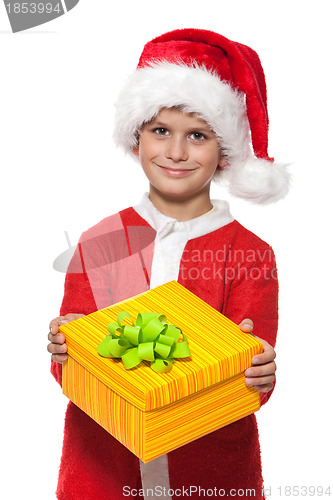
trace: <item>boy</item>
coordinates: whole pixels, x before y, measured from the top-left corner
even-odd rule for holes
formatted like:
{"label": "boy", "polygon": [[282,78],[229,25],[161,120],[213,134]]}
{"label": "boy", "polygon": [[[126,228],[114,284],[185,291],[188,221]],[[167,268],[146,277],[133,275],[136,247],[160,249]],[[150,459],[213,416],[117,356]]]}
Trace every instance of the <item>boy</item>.
{"label": "boy", "polygon": [[[260,391],[262,405],[269,399],[275,380],[275,345],[277,326],[277,297],[278,289],[274,256],[270,247],[231,218],[227,202],[210,199],[210,185],[213,178],[226,180],[232,193],[259,203],[275,201],[287,193],[288,176],[282,166],[274,165],[267,153],[268,124],[264,75],[257,55],[249,48],[208,31],[187,29],[170,32],[146,44],[137,69],[118,98],[115,134],[117,142],[138,158],[149,181],[149,191],[138,205],[106,218],[83,234],[67,272],[64,297],[59,317],[51,321],[48,350],[52,353],[52,373],[61,384],[61,364],[67,357],[64,335],[58,333],[58,325],[174,279],[240,325],[243,331],[252,332],[253,324],[264,345],[264,353],[253,357],[251,369],[247,369],[245,382]],[[59,499],[120,499],[128,495],[170,498],[174,495],[196,498],[211,493],[243,499],[246,489],[253,499],[264,498],[256,417],[251,415],[151,462],[144,464],[73,404],[69,403],[66,415],[64,443],[57,495]]]}

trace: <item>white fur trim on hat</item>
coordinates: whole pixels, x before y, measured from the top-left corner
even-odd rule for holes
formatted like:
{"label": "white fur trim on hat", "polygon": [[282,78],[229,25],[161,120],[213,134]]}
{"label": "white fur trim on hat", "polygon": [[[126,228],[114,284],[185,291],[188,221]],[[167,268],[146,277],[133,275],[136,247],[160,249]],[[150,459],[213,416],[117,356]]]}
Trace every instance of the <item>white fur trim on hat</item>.
{"label": "white fur trim on hat", "polygon": [[228,83],[221,81],[217,75],[203,67],[196,66],[190,67],[183,63],[156,62],[137,70],[131,75],[120,94],[116,103],[116,114],[114,140],[127,152],[131,152],[132,148],[137,145],[138,134],[143,124],[149,121],[158,114],[161,109],[181,106],[184,111],[194,113],[200,118],[205,120],[214,131],[226,157],[228,165],[222,171],[218,169],[213,179],[226,181],[230,192],[234,195],[259,203],[268,203],[282,198],[288,192],[289,178],[285,168],[255,157],[253,152],[244,96],[241,92],[232,89]]}

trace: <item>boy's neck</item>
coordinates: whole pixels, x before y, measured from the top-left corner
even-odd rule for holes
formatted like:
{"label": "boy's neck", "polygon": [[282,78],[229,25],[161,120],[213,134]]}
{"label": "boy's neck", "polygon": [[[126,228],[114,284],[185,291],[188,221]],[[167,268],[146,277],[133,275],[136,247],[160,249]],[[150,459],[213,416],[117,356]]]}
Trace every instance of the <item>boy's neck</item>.
{"label": "boy's neck", "polygon": [[151,185],[149,195],[149,199],[159,211],[159,212],[180,222],[190,220],[200,216],[210,211],[214,207],[210,199],[209,192],[203,192],[202,194],[198,194],[193,198],[186,199],[180,198],[168,197],[155,191]]}

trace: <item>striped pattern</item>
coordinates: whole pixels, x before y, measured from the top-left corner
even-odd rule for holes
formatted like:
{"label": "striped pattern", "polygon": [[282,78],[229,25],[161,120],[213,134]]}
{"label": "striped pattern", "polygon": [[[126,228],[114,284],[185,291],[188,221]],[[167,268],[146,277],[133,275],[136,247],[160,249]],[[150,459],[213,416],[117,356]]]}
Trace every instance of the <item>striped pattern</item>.
{"label": "striped pattern", "polygon": [[[245,387],[243,371],[251,365],[251,358],[262,351],[262,344],[252,336],[241,332],[239,327],[178,283],[173,281],[60,327],[68,345],[69,358],[63,368],[63,392],[77,405],[144,461],[148,461],[260,409],[259,394],[252,388]],[[120,361],[100,357],[97,352],[97,346],[105,336],[107,324],[115,320],[121,310],[127,310],[135,320],[138,313],[151,311],[164,313],[168,321],[182,329],[189,341],[192,358],[175,362],[170,373],[156,374],[146,363],[128,372]]]}
{"label": "striped pattern", "polygon": [[66,365],[66,375],[63,382],[63,391],[73,402],[143,461],[147,462],[203,436],[256,411],[260,408],[258,393],[252,388],[247,388],[244,383],[244,376],[240,374],[228,380],[162,408],[144,412],[128,402],[101,382],[70,356]]}

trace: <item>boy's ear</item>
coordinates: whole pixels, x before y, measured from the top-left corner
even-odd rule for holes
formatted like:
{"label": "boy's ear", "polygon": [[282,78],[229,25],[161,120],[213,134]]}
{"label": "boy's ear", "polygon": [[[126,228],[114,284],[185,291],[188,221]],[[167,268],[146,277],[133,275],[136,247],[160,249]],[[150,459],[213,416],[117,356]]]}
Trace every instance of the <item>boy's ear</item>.
{"label": "boy's ear", "polygon": [[139,156],[139,144],[135,146],[131,149],[131,151],[134,155]]}
{"label": "boy's ear", "polygon": [[227,160],[225,156],[221,156],[221,157],[218,163],[217,168],[222,170],[227,164]]}

